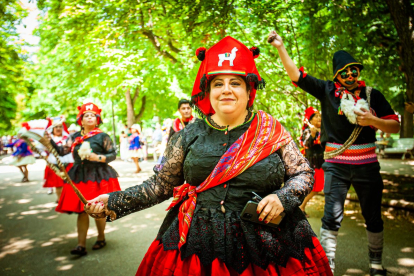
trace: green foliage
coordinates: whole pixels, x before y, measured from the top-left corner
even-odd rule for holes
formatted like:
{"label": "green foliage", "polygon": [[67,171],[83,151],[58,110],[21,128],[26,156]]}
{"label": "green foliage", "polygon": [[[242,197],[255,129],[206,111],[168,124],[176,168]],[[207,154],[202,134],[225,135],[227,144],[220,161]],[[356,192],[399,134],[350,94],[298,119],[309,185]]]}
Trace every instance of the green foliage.
{"label": "green foliage", "polygon": [[93,98],[107,106],[108,99],[114,102],[117,119],[125,121],[126,115],[125,92],[139,90],[134,110],[140,110],[142,99],[146,97],[145,112],[140,120],[149,120],[155,115],[164,118],[173,116],[178,98],[190,96],[199,64],[193,53],[200,45],[208,48],[226,35],[230,35],[249,46],[258,46],[261,50],[261,55],[256,61],[260,73],[267,82],[266,90],[258,93],[255,108],[264,110],[276,116],[296,138],[299,134],[304,110],[309,104],[319,108],[318,101],[292,85],[278,57],[276,50],[267,44],[266,39],[269,32],[274,29],[281,35],[290,54],[299,67],[303,65],[308,73],[323,79],[332,79],[332,57],[334,52],[341,49],[348,51],[365,66],[361,79],[383,92],[396,110],[401,111],[401,95],[405,88],[403,76],[398,70],[399,60],[397,49],[398,36],[384,1],[336,1],[324,0],[316,1],[224,0],[200,1],[179,0],[171,1],[138,1],[44,0],[37,3],[43,13],[38,31],[41,41],[35,80],[36,90],[31,94],[26,116],[37,114],[76,114],[76,108],[85,98]]}
{"label": "green foliage", "polygon": [[8,0],[0,2],[0,135],[13,127],[11,122],[16,116],[17,105],[15,97],[18,93],[24,93],[28,87],[24,77],[25,66],[22,57],[24,53],[21,47],[23,42],[19,40],[15,27],[26,14],[26,13],[17,2]]}

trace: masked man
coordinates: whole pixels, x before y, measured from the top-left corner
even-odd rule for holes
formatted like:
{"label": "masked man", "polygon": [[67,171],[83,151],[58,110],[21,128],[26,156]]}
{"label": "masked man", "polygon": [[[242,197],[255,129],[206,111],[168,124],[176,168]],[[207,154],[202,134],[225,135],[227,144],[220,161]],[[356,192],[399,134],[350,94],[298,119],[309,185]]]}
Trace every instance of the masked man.
{"label": "masked man", "polygon": [[367,86],[359,78],[363,65],[346,52],[341,50],[335,53],[333,57],[333,81],[320,80],[304,72],[303,67],[299,70],[289,56],[283,44],[282,38],[274,31],[269,34],[268,41],[277,49],[286,71],[294,84],[315,97],[321,102],[322,112],[322,132],[321,143],[325,148],[323,169],[325,173],[325,207],[320,236],[321,243],[329,260],[332,271],[334,271],[335,263],[334,263],[338,232],[343,218],[343,209],[348,189],[353,185],[358,196],[362,212],[365,219],[369,253],[370,267],[370,275],[386,275],[386,271],[382,265],[383,237],[383,222],[381,216],[381,205],[383,182],[380,173],[380,168],[375,151],[375,130],[379,129],[387,133],[397,133],[401,127],[397,116],[384,96],[377,90]]}

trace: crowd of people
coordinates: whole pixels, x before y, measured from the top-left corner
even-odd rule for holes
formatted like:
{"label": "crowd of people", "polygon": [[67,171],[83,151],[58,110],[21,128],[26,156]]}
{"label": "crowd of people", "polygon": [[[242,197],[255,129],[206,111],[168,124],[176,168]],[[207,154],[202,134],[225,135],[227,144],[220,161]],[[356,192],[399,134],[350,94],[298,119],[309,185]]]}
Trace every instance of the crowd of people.
{"label": "crowd of people", "polygon": [[[305,109],[300,140],[301,152],[288,132],[275,117],[262,111],[254,112],[253,107],[257,91],[266,86],[256,67],[255,59],[261,54],[257,47],[248,48],[238,40],[226,37],[208,49],[201,47],[195,53],[201,63],[193,88],[191,101],[183,99],[178,102],[179,118],[157,123],[152,131],[145,133],[138,124],[124,127],[119,138],[121,159],[134,161],[137,173],[141,172],[140,160],[146,160],[149,150],[149,139],[156,164],[154,170],[155,174],[140,184],[121,191],[117,172],[108,164],[116,159],[116,150],[109,135],[100,130],[102,110],[92,103],[80,105],[76,122],[81,127],[81,131],[67,129],[62,116],[52,119],[46,135],[60,156],[72,181],[89,202],[84,206],[73,189],[46,167],[44,187],[55,187],[58,198],[57,212],[77,214],[78,244],[69,253],[81,256],[87,255],[86,240],[90,216],[94,218],[98,231],[98,237],[92,249],[97,250],[106,246],[105,229],[106,221],[113,221],[173,198],[159,232],[138,268],[137,275],[334,275],[339,230],[343,217],[346,194],[352,183],[357,193],[366,225],[370,275],[386,275],[388,271],[382,266],[383,238],[383,222],[381,216],[382,183],[376,151],[376,132],[397,133],[400,126],[399,119],[382,93],[359,79],[364,66],[343,50],[334,53],[332,81],[317,79],[295,65],[284,46],[281,36],[274,31],[268,35],[268,41],[277,51],[287,74],[294,84],[319,100],[321,110],[311,107]],[[313,196],[323,190],[325,195],[324,215],[318,239],[307,219],[306,205]],[[15,163],[26,177],[24,167],[34,159],[23,140],[16,140],[17,146]],[[252,213],[246,213],[247,204],[256,204]],[[192,106],[200,114],[199,118],[194,118]],[[49,162],[53,164],[58,161],[50,154]]]}

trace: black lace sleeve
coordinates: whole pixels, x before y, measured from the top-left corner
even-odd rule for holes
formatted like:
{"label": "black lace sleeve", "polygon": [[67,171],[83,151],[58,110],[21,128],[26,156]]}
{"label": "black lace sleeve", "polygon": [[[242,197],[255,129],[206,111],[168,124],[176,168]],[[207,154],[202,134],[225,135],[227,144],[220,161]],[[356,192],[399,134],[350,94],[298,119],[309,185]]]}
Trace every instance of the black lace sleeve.
{"label": "black lace sleeve", "polygon": [[69,137],[66,141],[66,144],[62,146],[57,145],[53,140],[52,138],[50,141],[51,145],[52,145],[60,156],[64,156],[70,153],[71,153],[71,147],[74,139],[73,139],[72,135],[69,135]]}
{"label": "black lace sleeve", "polygon": [[113,142],[109,135],[105,135],[103,138],[103,147],[105,151],[106,161],[104,162],[108,163],[114,161],[116,158],[116,150],[114,146]]}
{"label": "black lace sleeve", "polygon": [[174,187],[184,183],[183,166],[184,158],[185,154],[184,147],[183,131],[180,131],[171,137],[171,138],[167,145],[161,164],[155,166],[154,169],[155,174],[141,184],[127,189],[123,191],[114,192],[109,194],[108,204],[108,208],[116,213],[116,217],[117,219],[160,203],[170,198],[173,194]]}
{"label": "black lace sleeve", "polygon": [[295,207],[300,206],[307,194],[309,194],[313,188],[314,178],[314,172],[307,161],[299,151],[295,143],[292,141],[278,150],[283,161],[285,169],[285,183],[282,188],[274,192],[279,198],[284,208],[286,213],[292,213]]}

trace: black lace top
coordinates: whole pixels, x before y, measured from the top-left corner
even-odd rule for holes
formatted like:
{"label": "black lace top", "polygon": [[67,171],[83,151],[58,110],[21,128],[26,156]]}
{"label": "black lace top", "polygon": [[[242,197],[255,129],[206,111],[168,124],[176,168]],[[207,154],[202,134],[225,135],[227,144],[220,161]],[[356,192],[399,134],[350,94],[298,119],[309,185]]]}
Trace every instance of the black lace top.
{"label": "black lace top", "polygon": [[[240,273],[251,263],[266,269],[270,261],[284,267],[290,257],[302,260],[305,248],[313,248],[312,236],[316,236],[298,206],[312,189],[313,183],[313,171],[294,143],[293,141],[266,158],[258,162],[241,174],[227,182],[198,194],[197,204],[186,242],[181,249],[182,259],[196,253],[203,265],[209,265],[217,257]],[[161,164],[154,167],[155,174],[142,184],[109,194],[108,209],[115,211],[118,219],[129,214],[155,205],[172,197],[174,187],[183,184],[184,180],[193,185],[197,186],[205,180],[228,148],[247,130],[252,121],[227,132],[211,128],[204,121],[199,120],[174,135],[169,142]],[[277,194],[281,201],[287,214],[278,229],[241,220],[240,213],[245,205],[252,197],[251,190],[263,197],[272,193]],[[178,205],[168,212],[156,238],[163,244],[165,250],[175,250],[179,241],[178,220]],[[225,213],[220,210],[220,203],[224,199]]]}
{"label": "black lace top", "polygon": [[[81,160],[78,151],[81,146],[81,144],[75,146],[73,153],[73,156],[75,161],[73,166],[68,173],[74,183],[85,182],[90,181],[99,183],[103,180],[108,180],[111,178],[117,178],[118,174],[108,163],[116,159],[116,150],[110,137],[108,134],[102,132],[87,139],[85,141],[89,142],[93,153],[99,155],[103,155],[107,158],[105,163],[86,160]],[[63,156],[70,153],[72,144],[77,137],[81,137],[81,132],[77,132],[69,136],[65,146],[58,146],[51,140],[52,144],[59,154]]]}
{"label": "black lace top", "polygon": [[[301,140],[303,141],[303,145],[305,146],[305,155],[309,162],[312,168],[320,169],[321,168],[323,163],[324,163],[324,149],[320,143],[320,134],[318,131],[315,136],[316,137],[312,137],[310,128],[306,127],[302,134]],[[319,143],[315,143],[318,139],[319,137]]]}

